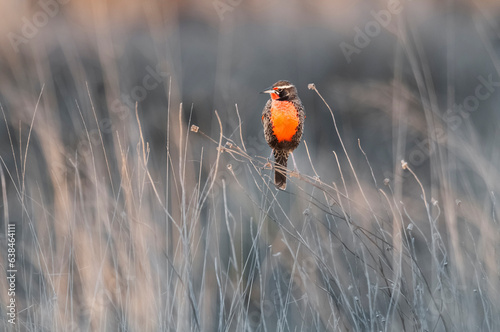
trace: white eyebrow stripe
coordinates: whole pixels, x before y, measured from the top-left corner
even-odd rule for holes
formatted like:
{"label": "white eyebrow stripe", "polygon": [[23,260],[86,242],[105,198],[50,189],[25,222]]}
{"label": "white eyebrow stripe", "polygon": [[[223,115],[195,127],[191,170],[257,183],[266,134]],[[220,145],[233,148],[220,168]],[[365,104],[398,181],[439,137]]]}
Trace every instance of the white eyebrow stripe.
{"label": "white eyebrow stripe", "polygon": [[293,87],[293,85],[286,85],[282,86],[277,86],[272,89],[280,88],[285,89]]}

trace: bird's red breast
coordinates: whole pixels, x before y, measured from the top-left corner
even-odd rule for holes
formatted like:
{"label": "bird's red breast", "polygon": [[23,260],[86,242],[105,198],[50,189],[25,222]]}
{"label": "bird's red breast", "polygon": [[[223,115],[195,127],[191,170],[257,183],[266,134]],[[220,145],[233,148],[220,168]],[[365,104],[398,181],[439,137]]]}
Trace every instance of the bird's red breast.
{"label": "bird's red breast", "polygon": [[[288,101],[281,101],[273,98],[270,111],[271,115],[270,117],[273,128],[273,132],[279,142],[286,141],[290,141],[295,134],[297,130],[299,123],[299,118],[297,110],[292,102]],[[273,94],[270,95],[273,97]]]}

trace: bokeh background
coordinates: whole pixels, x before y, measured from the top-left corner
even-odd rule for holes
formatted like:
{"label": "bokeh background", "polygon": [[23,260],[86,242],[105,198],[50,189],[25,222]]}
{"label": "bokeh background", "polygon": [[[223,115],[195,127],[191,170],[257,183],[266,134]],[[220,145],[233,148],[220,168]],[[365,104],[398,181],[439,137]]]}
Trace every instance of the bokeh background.
{"label": "bokeh background", "polygon": [[[500,235],[497,200],[500,189],[500,135],[500,6],[496,0],[285,1],[281,0],[160,1],[0,0],[0,93],[1,265],[7,271],[7,224],[16,224],[16,325],[8,323],[9,286],[5,277],[0,279],[1,330],[22,331],[495,331],[500,329]],[[267,96],[258,93],[282,78],[295,83],[307,113],[304,142],[294,153],[299,171],[291,174],[286,192],[275,191],[260,118]]]}

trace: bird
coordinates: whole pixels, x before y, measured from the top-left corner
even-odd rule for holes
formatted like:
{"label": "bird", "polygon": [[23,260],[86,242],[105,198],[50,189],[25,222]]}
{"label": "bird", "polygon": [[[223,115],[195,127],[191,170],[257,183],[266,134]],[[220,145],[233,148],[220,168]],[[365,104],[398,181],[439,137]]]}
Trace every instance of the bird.
{"label": "bird", "polygon": [[275,162],[275,174],[274,181],[277,188],[281,190],[286,190],[286,173],[289,154],[297,148],[300,142],[303,133],[305,117],[305,111],[295,86],[290,82],[286,80],[280,80],[261,93],[268,93],[270,97],[265,106],[262,113],[262,121],[265,138],[268,144],[273,150]]}

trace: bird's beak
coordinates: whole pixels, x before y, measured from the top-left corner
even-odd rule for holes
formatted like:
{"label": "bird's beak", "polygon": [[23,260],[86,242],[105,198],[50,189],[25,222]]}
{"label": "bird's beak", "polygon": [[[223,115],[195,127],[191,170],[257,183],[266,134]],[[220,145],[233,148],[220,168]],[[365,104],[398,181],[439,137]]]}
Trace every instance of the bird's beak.
{"label": "bird's beak", "polygon": [[275,92],[272,87],[270,87],[265,90],[259,93],[263,94],[268,93],[268,94],[275,93]]}

